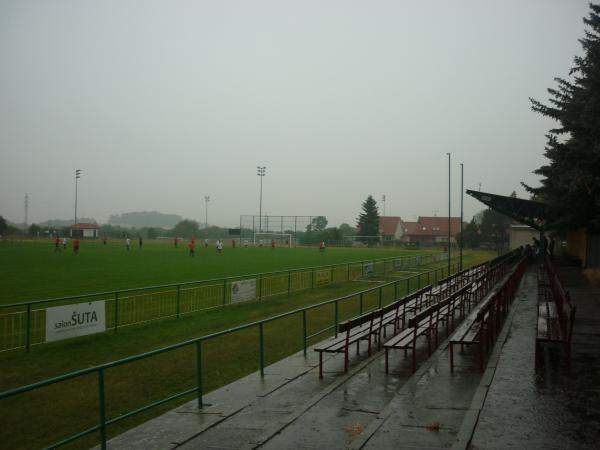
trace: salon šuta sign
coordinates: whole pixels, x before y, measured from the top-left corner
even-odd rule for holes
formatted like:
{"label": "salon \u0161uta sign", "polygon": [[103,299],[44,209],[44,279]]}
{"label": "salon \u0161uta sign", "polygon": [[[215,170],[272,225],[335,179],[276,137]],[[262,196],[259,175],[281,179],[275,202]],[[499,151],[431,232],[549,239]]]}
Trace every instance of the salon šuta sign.
{"label": "salon \u0161uta sign", "polygon": [[75,337],[106,331],[105,310],[105,301],[95,301],[97,302],[84,303],[48,308],[46,310],[46,342],[50,342]]}

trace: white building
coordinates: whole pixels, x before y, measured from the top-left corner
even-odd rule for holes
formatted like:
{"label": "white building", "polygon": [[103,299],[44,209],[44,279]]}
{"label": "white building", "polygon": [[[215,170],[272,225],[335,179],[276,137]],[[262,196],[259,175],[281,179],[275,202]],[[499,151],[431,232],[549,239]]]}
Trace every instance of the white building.
{"label": "white building", "polygon": [[70,232],[70,236],[73,238],[77,237],[80,238],[99,238],[99,227],[97,224],[89,223],[78,223],[71,226]]}

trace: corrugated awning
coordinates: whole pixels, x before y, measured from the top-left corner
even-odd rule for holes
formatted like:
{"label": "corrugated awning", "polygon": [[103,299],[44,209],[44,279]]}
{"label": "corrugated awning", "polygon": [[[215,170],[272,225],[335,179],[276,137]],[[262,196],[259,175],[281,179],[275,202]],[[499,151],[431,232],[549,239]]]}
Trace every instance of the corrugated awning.
{"label": "corrugated awning", "polygon": [[505,196],[471,190],[467,190],[466,193],[483,203],[490,208],[495,210],[511,218],[538,230],[543,232],[547,221],[547,205],[543,203],[531,200],[520,199],[515,197]]}

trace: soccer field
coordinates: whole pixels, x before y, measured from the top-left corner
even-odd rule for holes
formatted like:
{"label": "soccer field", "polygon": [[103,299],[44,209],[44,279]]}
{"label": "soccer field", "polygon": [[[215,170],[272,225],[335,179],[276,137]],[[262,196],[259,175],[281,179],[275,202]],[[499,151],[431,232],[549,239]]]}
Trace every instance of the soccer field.
{"label": "soccer field", "polygon": [[83,241],[78,255],[73,254],[70,244],[65,251],[55,252],[52,240],[0,243],[0,304],[4,304],[57,297],[182,282],[291,269],[415,254],[420,252],[399,249],[357,248],[329,248],[321,254],[317,248],[225,248],[222,254],[217,253],[213,243],[206,249],[198,240],[195,257],[188,256],[187,243],[183,242],[176,249],[171,241],[145,241],[140,251],[135,240],[129,253],[122,241],[111,241],[105,246],[99,241]]}
{"label": "soccer field", "polygon": [[[8,255],[14,255],[24,273],[18,282],[5,273],[1,276],[14,285],[27,285],[27,279],[34,280],[39,293],[49,281],[61,280],[64,286],[71,278],[88,277],[90,282],[79,285],[86,291],[102,290],[111,273],[124,273],[117,288],[158,283],[148,274],[168,272],[160,282],[184,281],[178,276],[181,271],[190,279],[202,268],[201,273],[211,273],[203,278],[231,275],[229,268],[235,268],[238,274],[406,255],[416,253],[374,249],[329,249],[322,255],[314,248],[280,249],[227,249],[223,255],[202,249],[193,261],[182,248],[175,249],[162,242],[145,245],[143,250],[129,253],[119,246],[106,247],[90,242],[88,255],[52,254],[52,246],[26,242],[2,247],[2,265]],[[370,309],[377,306],[377,286],[381,281],[373,283],[353,282],[336,284],[274,297],[266,301],[254,301],[200,312],[195,314],[121,328],[118,333],[109,332],[32,347],[30,354],[19,350],[0,353],[0,391],[143,352],[276,315],[287,311],[373,287],[373,292],[365,297],[365,308]],[[39,448],[97,423],[97,380],[95,376],[84,376],[0,402],[0,413],[7,418],[7,427],[0,431],[0,440],[10,448]],[[109,369],[106,374],[106,410],[108,417],[114,417],[193,386],[197,377],[195,347],[186,347],[147,359]],[[259,352],[257,331],[254,327],[206,341],[203,347],[203,392],[208,392],[258,369]],[[268,323],[264,328],[265,363],[269,364],[302,348],[302,317],[297,315]],[[110,426],[109,436],[121,432],[191,398],[192,394]],[[312,310],[308,315],[308,334],[331,327],[335,310],[329,305]],[[358,314],[359,297],[355,296],[340,304],[340,321]],[[464,264],[471,265],[492,257],[487,252],[468,252]],[[89,448],[97,443],[97,433],[93,433],[68,448]],[[34,266],[45,263],[48,270],[40,270],[34,278],[26,276],[36,270],[28,265],[26,255],[37,262]],[[384,296],[384,302],[392,301],[393,290],[387,289]],[[307,342],[313,343],[331,334],[331,330]],[[54,256],[65,265],[50,264]],[[65,295],[57,283],[55,295]],[[114,261],[109,269],[97,266]],[[440,261],[432,267],[443,267],[446,262]],[[215,271],[211,272],[209,261],[214,261]],[[72,271],[63,275],[66,266]]]}

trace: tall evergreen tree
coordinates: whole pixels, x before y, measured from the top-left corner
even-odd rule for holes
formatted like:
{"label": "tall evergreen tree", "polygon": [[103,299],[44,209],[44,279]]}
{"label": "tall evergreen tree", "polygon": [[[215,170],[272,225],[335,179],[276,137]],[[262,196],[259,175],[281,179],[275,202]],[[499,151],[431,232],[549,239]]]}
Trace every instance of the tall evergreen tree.
{"label": "tall evergreen tree", "polygon": [[559,126],[549,131],[545,153],[549,162],[533,172],[542,176],[541,187],[535,188],[525,185],[534,197],[549,204],[550,227],[560,230],[567,230],[586,226],[592,229],[600,230],[600,5],[591,4],[589,17],[583,20],[589,28],[580,42],[585,54],[574,59],[575,66],[571,69],[572,81],[556,78],[557,89],[547,89],[551,96],[548,106],[530,98],[533,110],[558,121]]}
{"label": "tall evergreen tree", "polygon": [[[369,195],[362,205],[363,212],[358,216],[358,222],[359,234],[363,236],[379,236],[379,216],[377,204],[373,197]],[[374,238],[363,238],[361,241],[366,242],[370,245],[374,242]]]}

